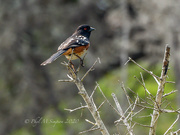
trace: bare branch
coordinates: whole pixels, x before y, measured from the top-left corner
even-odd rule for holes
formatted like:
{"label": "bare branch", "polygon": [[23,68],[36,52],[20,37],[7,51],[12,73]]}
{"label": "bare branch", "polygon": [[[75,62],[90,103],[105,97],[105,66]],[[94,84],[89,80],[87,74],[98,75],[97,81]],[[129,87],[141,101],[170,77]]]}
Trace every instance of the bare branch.
{"label": "bare branch", "polygon": [[117,108],[121,116],[123,122],[127,129],[129,134],[132,135],[133,135],[133,129],[132,128],[125,117],[123,111],[117,98],[115,94],[113,93],[111,94],[113,98]]}
{"label": "bare branch", "polygon": [[173,123],[164,134],[165,135],[171,130],[172,130],[173,127],[179,119],[179,115],[177,115],[177,117],[175,121]]}
{"label": "bare branch", "polygon": [[[152,99],[155,99],[155,98],[148,90],[145,85],[145,83],[142,73],[140,72],[141,77],[142,81],[142,85],[147,93],[151,96]],[[156,77],[155,78],[154,76],[155,80],[157,80]],[[152,101],[153,101],[154,100],[152,100]]]}
{"label": "bare branch", "polygon": [[99,110],[103,105],[106,101],[106,100],[102,102],[100,106],[99,106],[97,110]]}
{"label": "bare branch", "polygon": [[98,85],[97,83],[91,95],[90,94],[90,98],[92,98],[98,86]]}
{"label": "bare branch", "polygon": [[176,135],[180,134],[180,129],[178,129],[178,130],[172,133],[172,135]]}
{"label": "bare branch", "polygon": [[142,105],[143,104],[137,104],[137,106],[147,109],[155,110],[159,111],[158,110],[157,108],[154,108]]}
{"label": "bare branch", "polygon": [[135,112],[132,116],[133,117],[145,109],[143,108],[142,107],[139,111]]}
{"label": "bare branch", "polygon": [[180,114],[180,111],[171,109],[172,110],[168,109],[161,109],[161,112],[166,113],[176,113]]}
{"label": "bare branch", "polygon": [[175,82],[171,81],[166,81],[166,83],[170,83],[175,84]]}
{"label": "bare branch", "polygon": [[[137,96],[134,104],[133,107],[131,108],[131,112],[133,112],[139,99]],[[132,113],[129,113],[126,118],[127,120],[128,118],[132,120],[132,118],[133,116]],[[131,116],[131,117],[130,116]],[[130,117],[130,118],[129,117]]]}
{"label": "bare branch", "polygon": [[60,82],[73,82],[73,80],[57,80]]}
{"label": "bare branch", "polygon": [[85,121],[95,126],[98,125],[96,123],[89,121],[91,120],[85,119]]}
{"label": "bare branch", "polygon": [[[82,81],[84,78],[92,69],[97,62],[95,62],[91,68],[87,72],[83,77],[81,80],[79,78],[76,71],[71,68],[71,62],[68,63],[70,64],[64,63],[63,63],[67,68],[67,70],[69,71],[68,78],[69,76],[70,80],[74,80],[73,81],[77,87],[79,91],[79,93],[82,97],[84,100],[86,104],[85,108],[87,107],[89,110],[94,119],[95,120],[98,127],[97,129],[96,127],[96,131],[98,128],[102,134],[105,135],[109,135],[109,133],[101,118],[97,108],[94,102],[93,101],[92,97],[90,98],[82,82]],[[85,107],[80,107],[78,108],[77,108],[73,110],[69,109],[65,109],[71,112],[75,110],[81,109]],[[91,129],[90,131],[91,131],[95,129]]]}
{"label": "bare branch", "polygon": [[109,134],[103,122],[100,117],[98,110],[97,112],[97,108],[96,106],[92,101],[88,95],[82,83],[83,82],[78,79],[80,78],[76,78],[76,79],[75,83],[79,90],[81,94],[81,95],[85,101],[88,106],[88,108],[96,122],[98,126],[98,128],[100,128],[101,133],[104,135],[109,135]]}
{"label": "bare branch", "polygon": [[91,129],[84,131],[83,131],[78,134],[82,134],[93,131],[101,129],[98,127],[96,128]]}
{"label": "bare branch", "polygon": [[132,101],[127,92],[124,86],[124,85],[123,81],[121,84],[121,88],[122,88],[126,96],[127,100],[129,104],[129,106],[133,105],[131,103]]}
{"label": "bare branch", "polygon": [[87,108],[88,106],[87,105],[85,106],[78,107],[74,109],[63,109],[65,110],[70,112],[70,113],[75,111]]}
{"label": "bare branch", "polygon": [[121,117],[124,117],[124,114],[122,109],[116,96],[113,92],[112,94],[111,94],[114,100],[119,113],[120,113]]}
{"label": "bare branch", "polygon": [[131,61],[143,70],[150,74],[151,75],[157,78],[157,79],[161,79],[159,77],[154,74],[153,73],[152,71],[148,71],[148,70],[144,68],[140,65],[134,61],[134,60],[129,57],[129,60],[127,61]]}
{"label": "bare branch", "polygon": [[131,61],[130,58],[129,56],[129,58],[125,63],[124,65],[128,65],[126,64]]}
{"label": "bare branch", "polygon": [[170,48],[169,46],[166,46],[164,57],[164,58],[162,66],[162,70],[160,80],[160,84],[159,84],[156,96],[156,99],[154,105],[154,109],[156,108],[160,109],[158,110],[154,110],[153,113],[151,121],[151,127],[153,128],[150,128],[149,135],[155,135],[156,132],[157,122],[158,119],[160,114],[160,110],[162,100],[164,92],[164,87],[166,82],[168,67],[169,66]]}
{"label": "bare branch", "polygon": [[154,79],[158,85],[159,87],[160,83],[156,77],[154,75],[153,77]]}
{"label": "bare branch", "polygon": [[140,123],[133,121],[132,122],[143,127],[145,127],[152,128],[148,125],[140,124]]}
{"label": "bare branch", "polygon": [[139,98],[145,103],[153,107],[153,105],[152,105],[140,97],[139,97],[137,93],[136,93],[132,90],[129,88],[128,89]]}
{"label": "bare branch", "polygon": [[148,116],[137,116],[137,118],[144,118],[151,117],[151,115],[146,115]]}
{"label": "bare branch", "polygon": [[163,95],[163,97],[165,97],[178,91],[179,90],[172,90],[172,91],[168,93]]}
{"label": "bare branch", "polygon": [[88,74],[90,72],[94,70],[94,67],[99,60],[99,64],[100,63],[100,59],[98,58],[91,67],[90,69],[89,67],[89,69],[84,75],[81,79],[82,82],[84,79]]}
{"label": "bare branch", "polygon": [[97,85],[101,93],[107,102],[113,109],[117,114],[121,116],[117,110],[116,111],[116,107],[115,109],[114,107],[109,101],[104,94],[100,87],[98,83],[96,82]]}
{"label": "bare branch", "polygon": [[[144,89],[151,97],[153,99],[155,99],[153,95],[149,92],[145,85],[145,83],[142,76],[141,75],[143,82],[143,83],[135,76],[134,76],[137,80],[143,87]],[[153,100],[151,101],[155,102]]]}

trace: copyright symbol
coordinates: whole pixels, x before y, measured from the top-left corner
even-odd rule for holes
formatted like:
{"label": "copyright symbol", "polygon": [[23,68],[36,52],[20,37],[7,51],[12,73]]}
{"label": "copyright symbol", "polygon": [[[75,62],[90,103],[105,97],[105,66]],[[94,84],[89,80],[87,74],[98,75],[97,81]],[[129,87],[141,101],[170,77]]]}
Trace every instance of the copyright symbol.
{"label": "copyright symbol", "polygon": [[24,121],[26,124],[29,123],[29,119],[25,119],[25,121]]}

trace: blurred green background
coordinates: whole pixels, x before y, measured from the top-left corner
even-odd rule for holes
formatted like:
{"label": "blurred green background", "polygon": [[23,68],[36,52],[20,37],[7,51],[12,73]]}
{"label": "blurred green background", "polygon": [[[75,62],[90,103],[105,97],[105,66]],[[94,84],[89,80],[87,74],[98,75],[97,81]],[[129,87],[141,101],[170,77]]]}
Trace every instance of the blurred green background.
{"label": "blurred green background", "polygon": [[[123,80],[126,89],[130,88],[143,98],[145,95],[143,88],[134,77],[135,76],[140,79],[140,72],[142,73],[147,87],[150,92],[155,95],[158,87],[154,79],[135,65],[131,63],[124,65],[130,56],[144,67],[160,76],[164,50],[167,43],[171,46],[171,57],[169,75],[168,80],[177,82],[174,84],[167,84],[165,88],[165,94],[180,87],[180,44],[179,46],[180,30],[180,1],[158,0],[160,1],[126,0],[97,0],[95,1],[89,0],[7,0],[0,0],[0,93],[0,135],[75,135],[84,130],[89,129],[92,125],[84,121],[86,119],[94,121],[88,110],[78,111],[71,113],[63,109],[68,108],[72,109],[85,104],[78,91],[75,85],[71,83],[59,83],[58,79],[67,79],[67,72],[65,67],[59,63],[66,60],[63,56],[51,64],[44,67],[39,65],[56,51],[59,45],[68,37],[73,33],[77,26],[81,24],[88,24],[97,29],[91,33],[91,46],[85,59],[85,67],[81,69],[79,75],[82,76],[91,66],[99,56],[102,64],[97,64],[94,71],[87,76],[84,81],[85,87],[90,95],[97,82],[111,103],[114,104],[111,94],[115,93],[125,111],[128,104],[120,84]],[[126,131],[123,125],[115,126],[114,122],[120,118],[106,102],[100,110],[102,118],[110,133],[111,134],[124,134]],[[162,114],[158,124],[157,134],[163,134],[176,118],[176,114]],[[150,117],[139,117],[142,116],[149,116],[153,110],[145,110],[134,119],[143,124],[150,125]],[[172,108],[177,109],[180,105],[180,93],[178,92],[168,97],[166,103],[171,102]],[[93,99],[98,106],[105,100],[97,89]],[[136,134],[148,134],[149,129],[136,125],[134,129]],[[90,134],[99,135],[100,131],[85,134]],[[134,99],[134,95],[128,90],[129,95]],[[77,67],[79,61],[74,61]],[[179,127],[177,124],[174,130]]]}

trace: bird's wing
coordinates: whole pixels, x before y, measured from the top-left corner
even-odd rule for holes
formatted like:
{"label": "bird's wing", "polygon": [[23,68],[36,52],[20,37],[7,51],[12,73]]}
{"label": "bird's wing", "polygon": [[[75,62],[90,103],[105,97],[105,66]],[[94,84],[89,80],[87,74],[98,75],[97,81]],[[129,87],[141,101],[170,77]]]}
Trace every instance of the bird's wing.
{"label": "bird's wing", "polygon": [[73,36],[75,37],[71,37],[65,40],[58,48],[58,50],[65,50],[71,48],[82,46],[88,45],[89,43],[89,39],[83,36]]}

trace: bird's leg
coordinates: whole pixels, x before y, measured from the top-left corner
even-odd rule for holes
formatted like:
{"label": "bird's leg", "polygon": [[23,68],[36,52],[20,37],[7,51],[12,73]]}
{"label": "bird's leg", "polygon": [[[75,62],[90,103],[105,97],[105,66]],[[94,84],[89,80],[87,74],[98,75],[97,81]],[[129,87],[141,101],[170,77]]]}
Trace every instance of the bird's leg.
{"label": "bird's leg", "polygon": [[84,61],[83,63],[84,59],[83,57],[83,59],[79,56],[77,54],[73,54],[80,59],[81,66],[84,67]]}
{"label": "bird's leg", "polygon": [[69,62],[68,60],[68,65],[72,64],[72,62],[71,61],[74,50],[74,49],[73,47],[71,54],[69,54],[70,58],[69,60],[68,58]]}
{"label": "bird's leg", "polygon": [[74,49],[72,49],[72,51],[71,56],[69,60],[68,65],[71,65],[72,70],[75,72],[76,72],[74,65],[71,60],[72,58]]}
{"label": "bird's leg", "polygon": [[82,59],[81,57],[80,57],[76,55],[80,60],[81,64],[79,64],[79,66],[77,70],[78,73],[79,71],[81,66],[84,67],[84,62],[83,64],[84,60],[84,59],[87,54],[86,52]]}
{"label": "bird's leg", "polygon": [[81,60],[82,60],[83,67],[84,66],[84,62],[83,64],[85,58],[87,54],[87,51]]}

